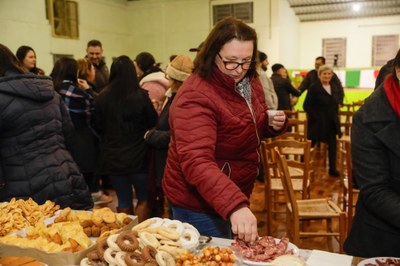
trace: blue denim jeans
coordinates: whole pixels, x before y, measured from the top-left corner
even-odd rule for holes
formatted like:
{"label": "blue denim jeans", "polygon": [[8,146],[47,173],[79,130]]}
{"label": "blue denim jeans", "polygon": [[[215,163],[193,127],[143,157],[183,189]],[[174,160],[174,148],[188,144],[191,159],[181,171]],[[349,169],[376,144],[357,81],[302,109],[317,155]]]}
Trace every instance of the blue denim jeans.
{"label": "blue denim jeans", "polygon": [[201,235],[208,236],[232,239],[231,225],[230,222],[217,215],[215,215],[197,212],[178,207],[172,205],[173,218],[182,222],[186,222],[192,225],[199,231]]}
{"label": "blue denim jeans", "polygon": [[118,208],[129,208],[133,206],[133,195],[132,186],[134,187],[136,196],[139,201],[147,201],[147,173],[140,173],[138,174],[134,174],[127,176],[110,176],[110,180],[112,185],[116,192],[118,200]]}

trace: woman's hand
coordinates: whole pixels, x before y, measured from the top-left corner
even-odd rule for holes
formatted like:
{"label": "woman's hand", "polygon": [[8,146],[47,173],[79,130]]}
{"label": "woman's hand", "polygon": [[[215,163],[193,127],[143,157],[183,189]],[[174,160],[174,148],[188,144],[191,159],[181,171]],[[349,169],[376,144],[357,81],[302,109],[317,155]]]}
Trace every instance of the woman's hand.
{"label": "woman's hand", "polygon": [[91,88],[90,87],[86,80],[82,79],[77,78],[79,79],[77,80],[78,82],[79,87],[86,90],[87,89]]}
{"label": "woman's hand", "polygon": [[238,238],[248,242],[253,242],[258,238],[257,225],[257,219],[248,207],[245,207],[238,210],[237,210],[231,214],[230,219],[232,227],[232,231],[233,233],[238,235]]}
{"label": "woman's hand", "polygon": [[274,117],[273,116],[272,126],[275,131],[279,131],[284,125],[286,120],[286,116],[284,112],[285,111],[277,111]]}

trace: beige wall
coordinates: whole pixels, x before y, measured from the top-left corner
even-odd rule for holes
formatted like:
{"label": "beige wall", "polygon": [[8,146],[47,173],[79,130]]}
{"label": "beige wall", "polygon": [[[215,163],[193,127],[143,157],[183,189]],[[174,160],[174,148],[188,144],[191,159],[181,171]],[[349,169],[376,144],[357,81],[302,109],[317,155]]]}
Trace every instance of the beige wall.
{"label": "beige wall", "polygon": [[[192,57],[196,55],[187,50],[192,47],[196,47],[207,35],[212,26],[211,10],[213,5],[244,1],[239,0],[145,0],[128,2],[124,0],[76,0],[79,4],[80,36],[79,40],[53,38],[45,12],[45,0],[0,0],[0,41],[14,51],[22,44],[30,45],[36,50],[38,58],[38,66],[45,69],[49,74],[53,66],[52,53],[71,54],[77,58],[84,57],[87,40],[98,39],[103,42],[104,54],[109,66],[112,58],[125,53],[133,58],[140,52],[145,51],[151,52],[156,58],[165,67],[171,54],[186,54]],[[322,38],[339,37],[347,37],[347,67],[371,67],[371,41],[373,35],[392,34],[400,34],[400,15],[391,17],[300,23],[286,0],[254,0],[254,23],[250,24],[257,31],[259,38],[259,48],[268,54],[271,65],[278,62],[283,64],[288,68],[312,68],[315,57],[321,54]]]}

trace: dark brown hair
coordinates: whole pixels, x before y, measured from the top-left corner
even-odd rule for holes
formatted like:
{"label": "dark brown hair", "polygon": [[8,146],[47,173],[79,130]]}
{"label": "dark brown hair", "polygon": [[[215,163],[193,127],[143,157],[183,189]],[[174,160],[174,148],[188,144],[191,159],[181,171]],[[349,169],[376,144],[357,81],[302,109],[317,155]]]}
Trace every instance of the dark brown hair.
{"label": "dark brown hair", "polygon": [[11,51],[9,48],[2,44],[0,44],[0,77],[4,76],[7,71],[13,71],[19,73],[23,73],[25,72],[20,62],[17,58]]}
{"label": "dark brown hair", "polygon": [[77,81],[78,65],[76,60],[72,58],[64,57],[62,57],[56,62],[50,75],[53,79],[54,87],[57,92],[61,90],[62,88],[63,81],[67,80],[71,82],[74,86],[78,87]]}
{"label": "dark brown hair", "polygon": [[102,47],[102,43],[98,40],[91,40],[87,43],[87,47],[91,47],[89,46],[95,47],[97,46]]}
{"label": "dark brown hair", "polygon": [[[202,78],[207,79],[211,77],[213,70],[216,56],[224,45],[234,39],[241,41],[253,41],[253,48],[252,61],[256,62],[257,52],[257,35],[254,29],[241,21],[231,17],[222,20],[218,22],[209,34],[197,55],[194,62],[194,72],[199,74]],[[253,77],[257,75],[255,64],[253,64],[246,74],[246,76]]]}

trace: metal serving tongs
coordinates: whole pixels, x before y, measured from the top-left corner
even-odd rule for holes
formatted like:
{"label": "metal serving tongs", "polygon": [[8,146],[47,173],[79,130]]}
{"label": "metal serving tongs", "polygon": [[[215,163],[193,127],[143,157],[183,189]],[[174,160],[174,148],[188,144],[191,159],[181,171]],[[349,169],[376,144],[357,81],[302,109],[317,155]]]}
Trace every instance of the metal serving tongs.
{"label": "metal serving tongs", "polygon": [[194,254],[197,255],[201,252],[206,245],[212,240],[212,237],[208,236],[199,236],[199,240],[198,238],[199,243],[196,248]]}

